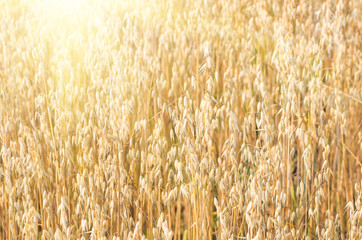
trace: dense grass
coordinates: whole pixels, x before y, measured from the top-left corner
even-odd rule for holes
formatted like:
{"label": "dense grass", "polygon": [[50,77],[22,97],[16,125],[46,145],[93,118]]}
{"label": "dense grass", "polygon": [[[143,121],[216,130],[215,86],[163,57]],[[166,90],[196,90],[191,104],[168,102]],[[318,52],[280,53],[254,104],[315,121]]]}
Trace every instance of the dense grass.
{"label": "dense grass", "polygon": [[220,1],[216,0],[86,1],[0,0],[0,239],[306,239],[362,239],[362,154],[361,1]]}

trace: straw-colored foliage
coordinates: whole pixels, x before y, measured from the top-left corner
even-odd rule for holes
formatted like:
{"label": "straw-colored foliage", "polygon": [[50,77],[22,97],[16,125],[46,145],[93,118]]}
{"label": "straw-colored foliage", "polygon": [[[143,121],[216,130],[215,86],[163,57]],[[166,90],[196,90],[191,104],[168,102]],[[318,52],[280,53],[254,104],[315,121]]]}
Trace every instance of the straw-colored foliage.
{"label": "straw-colored foliage", "polygon": [[0,239],[168,239],[362,239],[362,71],[361,1],[319,0],[308,1],[190,0],[137,0],[133,1],[63,0],[1,0],[0,8]]}

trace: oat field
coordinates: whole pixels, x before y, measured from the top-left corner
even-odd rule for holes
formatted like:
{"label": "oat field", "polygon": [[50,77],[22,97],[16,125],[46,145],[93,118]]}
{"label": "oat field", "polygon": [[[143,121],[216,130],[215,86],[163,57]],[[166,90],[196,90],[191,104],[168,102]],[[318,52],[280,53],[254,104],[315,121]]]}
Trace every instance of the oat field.
{"label": "oat field", "polygon": [[321,0],[168,0],[0,0],[0,239],[126,239],[224,240],[253,239],[362,239],[362,15],[362,1]]}

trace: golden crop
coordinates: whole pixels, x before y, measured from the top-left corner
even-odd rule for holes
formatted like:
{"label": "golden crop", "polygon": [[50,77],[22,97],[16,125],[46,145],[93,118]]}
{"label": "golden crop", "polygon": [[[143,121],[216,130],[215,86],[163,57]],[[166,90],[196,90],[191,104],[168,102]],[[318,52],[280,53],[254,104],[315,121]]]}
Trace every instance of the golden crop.
{"label": "golden crop", "polygon": [[0,8],[0,239],[240,239],[362,239],[362,71],[361,1],[250,0],[148,0],[73,0],[1,0]]}

